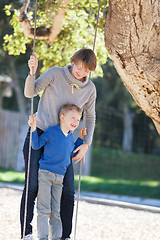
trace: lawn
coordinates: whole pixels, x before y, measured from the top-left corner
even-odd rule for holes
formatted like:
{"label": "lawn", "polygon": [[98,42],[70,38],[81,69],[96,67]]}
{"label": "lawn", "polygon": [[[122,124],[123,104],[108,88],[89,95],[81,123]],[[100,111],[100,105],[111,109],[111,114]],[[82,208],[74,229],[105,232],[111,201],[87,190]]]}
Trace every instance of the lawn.
{"label": "lawn", "polygon": [[[104,147],[94,147],[92,157],[91,176],[82,176],[81,181],[81,190],[94,192],[123,195],[136,196],[148,198],[153,198],[160,199],[160,160],[159,156],[139,153],[125,153],[119,150],[108,149]],[[5,182],[13,183],[17,183],[24,184],[24,172],[15,172],[11,170],[7,170],[0,168],[0,181]],[[77,190],[78,184],[78,176],[75,176],[75,187]]]}
{"label": "lawn", "polygon": [[[114,178],[100,177],[86,176],[82,176],[81,181],[81,190],[86,191],[96,192],[103,193],[113,194],[126,195],[143,197],[152,198],[160,198],[159,182],[154,180],[147,181],[143,180],[144,181],[128,180],[120,178],[112,179]],[[15,183],[24,184],[24,172],[16,172],[11,170],[7,170],[0,168],[0,181],[2,182]],[[76,174],[75,179],[75,186],[77,190],[79,177]]]}
{"label": "lawn", "polygon": [[[160,191],[159,182],[157,181],[138,181],[122,179],[111,179],[89,176],[91,177],[82,176],[81,181],[81,190],[86,191],[97,192],[102,193],[115,194],[122,195],[135,196],[147,198],[153,198],[160,199]],[[75,185],[77,189],[78,183],[78,176],[75,176]]]}
{"label": "lawn", "polygon": [[16,172],[12,170],[8,170],[1,168],[0,169],[0,181],[2,182],[13,183],[24,184],[24,176],[25,176],[24,172]]}

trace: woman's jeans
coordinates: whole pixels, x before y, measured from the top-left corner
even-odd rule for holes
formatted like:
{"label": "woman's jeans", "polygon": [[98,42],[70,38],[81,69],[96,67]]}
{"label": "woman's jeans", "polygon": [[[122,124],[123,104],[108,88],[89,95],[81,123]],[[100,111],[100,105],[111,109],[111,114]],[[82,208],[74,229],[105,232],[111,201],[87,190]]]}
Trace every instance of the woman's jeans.
{"label": "woman's jeans", "polygon": [[[60,212],[62,224],[62,238],[69,238],[71,233],[72,227],[72,222],[74,203],[74,175],[72,161],[68,168],[64,177],[63,183],[63,187],[61,201],[61,205]],[[32,232],[32,223],[34,211],[35,200],[37,196],[38,188],[38,177],[39,161],[41,157],[43,152],[43,148],[36,150],[31,149],[30,165],[29,182],[28,193],[26,221],[25,235],[33,233]],[[23,151],[25,163],[25,185],[22,196],[20,210],[21,233],[21,238],[23,235],[24,216],[25,206],[26,184],[26,180],[28,163],[28,156],[30,133],[30,129],[25,140]],[[38,135],[42,135],[43,131],[39,129],[37,129]]]}

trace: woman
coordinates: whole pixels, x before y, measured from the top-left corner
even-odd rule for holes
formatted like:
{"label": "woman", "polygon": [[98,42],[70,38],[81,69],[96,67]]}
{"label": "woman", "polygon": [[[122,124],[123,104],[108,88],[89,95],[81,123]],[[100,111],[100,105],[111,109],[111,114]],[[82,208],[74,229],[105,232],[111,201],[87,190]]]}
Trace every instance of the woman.
{"label": "woman", "polygon": [[[30,73],[26,80],[24,93],[26,97],[31,98],[32,96],[32,89],[34,89],[34,97],[43,90],[43,93],[40,99],[36,116],[38,134],[40,135],[50,126],[58,124],[58,114],[61,107],[63,105],[71,102],[84,109],[84,124],[87,129],[87,135],[84,139],[83,144],[76,149],[77,155],[73,159],[77,159],[77,162],[84,158],[87,150],[91,144],[95,125],[95,109],[96,91],[94,83],[87,77],[91,71],[95,70],[97,62],[94,52],[90,49],[83,48],[78,51],[70,58],[71,64],[64,67],[52,67],[39,77],[35,82],[34,87],[32,87],[32,68],[35,75],[38,64],[36,56],[31,55],[28,65],[30,69]],[[61,217],[63,230],[62,239],[69,239],[72,228],[72,221],[74,202],[74,177],[72,161],[71,162],[64,177],[61,204]],[[28,199],[26,223],[25,235],[25,239],[33,239],[32,234],[32,227],[31,223],[33,218],[34,203],[37,195],[38,185],[38,163],[43,152],[43,148],[37,151],[31,149],[30,169],[29,178]],[[21,235],[23,235],[24,212],[25,200],[25,187],[22,195],[20,216],[21,224]],[[28,132],[24,145],[25,172],[27,173],[29,138],[29,132]]]}

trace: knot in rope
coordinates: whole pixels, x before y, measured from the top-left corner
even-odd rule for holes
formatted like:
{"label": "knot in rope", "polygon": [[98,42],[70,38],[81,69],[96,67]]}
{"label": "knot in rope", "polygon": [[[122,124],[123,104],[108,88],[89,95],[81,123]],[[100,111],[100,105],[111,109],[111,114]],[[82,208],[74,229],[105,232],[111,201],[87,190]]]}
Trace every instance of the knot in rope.
{"label": "knot in rope", "polygon": [[77,84],[73,83],[70,84],[70,85],[72,89],[72,95],[74,92],[74,87],[79,90],[80,90],[80,88]]}

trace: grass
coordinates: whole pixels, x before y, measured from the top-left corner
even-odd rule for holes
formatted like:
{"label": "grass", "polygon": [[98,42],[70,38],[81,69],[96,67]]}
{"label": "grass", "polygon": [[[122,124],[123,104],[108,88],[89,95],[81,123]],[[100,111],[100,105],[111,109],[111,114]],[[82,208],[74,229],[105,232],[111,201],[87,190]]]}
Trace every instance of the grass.
{"label": "grass", "polygon": [[[160,197],[160,189],[159,182],[157,181],[137,181],[121,179],[108,179],[106,178],[82,176],[81,181],[81,190],[84,191],[88,191],[95,192],[112,194],[123,195],[134,196],[148,198],[154,198],[159,199]],[[75,176],[75,183],[76,189],[78,186],[78,176]]]}
{"label": "grass", "polygon": [[[91,176],[82,176],[81,181],[81,190],[85,191],[89,191],[103,193],[125,195],[160,199],[160,161],[159,156],[152,155],[139,153],[125,153],[119,150],[108,149],[105,147],[93,147],[92,161]],[[7,170],[0,168],[0,181],[12,183],[24,183],[24,173],[16,172],[11,170]],[[77,190],[78,184],[78,176],[75,176],[75,186]]]}
{"label": "grass", "polygon": [[[109,193],[114,194],[126,195],[143,197],[160,199],[160,161],[159,156],[141,153],[125,153],[120,150],[107,149],[106,147],[93,147],[91,175],[96,177],[88,179],[83,178],[81,186],[81,189],[85,188],[86,189],[89,187],[92,191]],[[99,179],[96,184],[95,178]]]}
{"label": "grass", "polygon": [[108,149],[104,147],[95,147],[93,150],[93,154],[92,165],[91,174],[92,176],[108,178],[109,179],[122,179],[135,181],[150,181],[154,180],[155,181],[159,181],[160,179],[160,160],[159,156],[141,153],[125,153],[119,150]]}
{"label": "grass", "polygon": [[16,172],[12,170],[6,170],[2,168],[0,168],[0,181],[2,182],[13,183],[24,184],[24,172]]}
{"label": "grass", "polygon": [[[100,177],[86,176],[82,176],[81,181],[81,190],[83,191],[87,191],[112,194],[126,195],[143,197],[148,198],[160,198],[160,191],[159,182],[154,180],[146,181],[128,180],[120,178],[112,179],[114,178]],[[7,170],[0,168],[0,181],[4,182],[24,184],[24,172],[15,172],[11,170]],[[76,174],[75,179],[75,187],[77,190],[78,184],[78,180],[79,178]]]}

